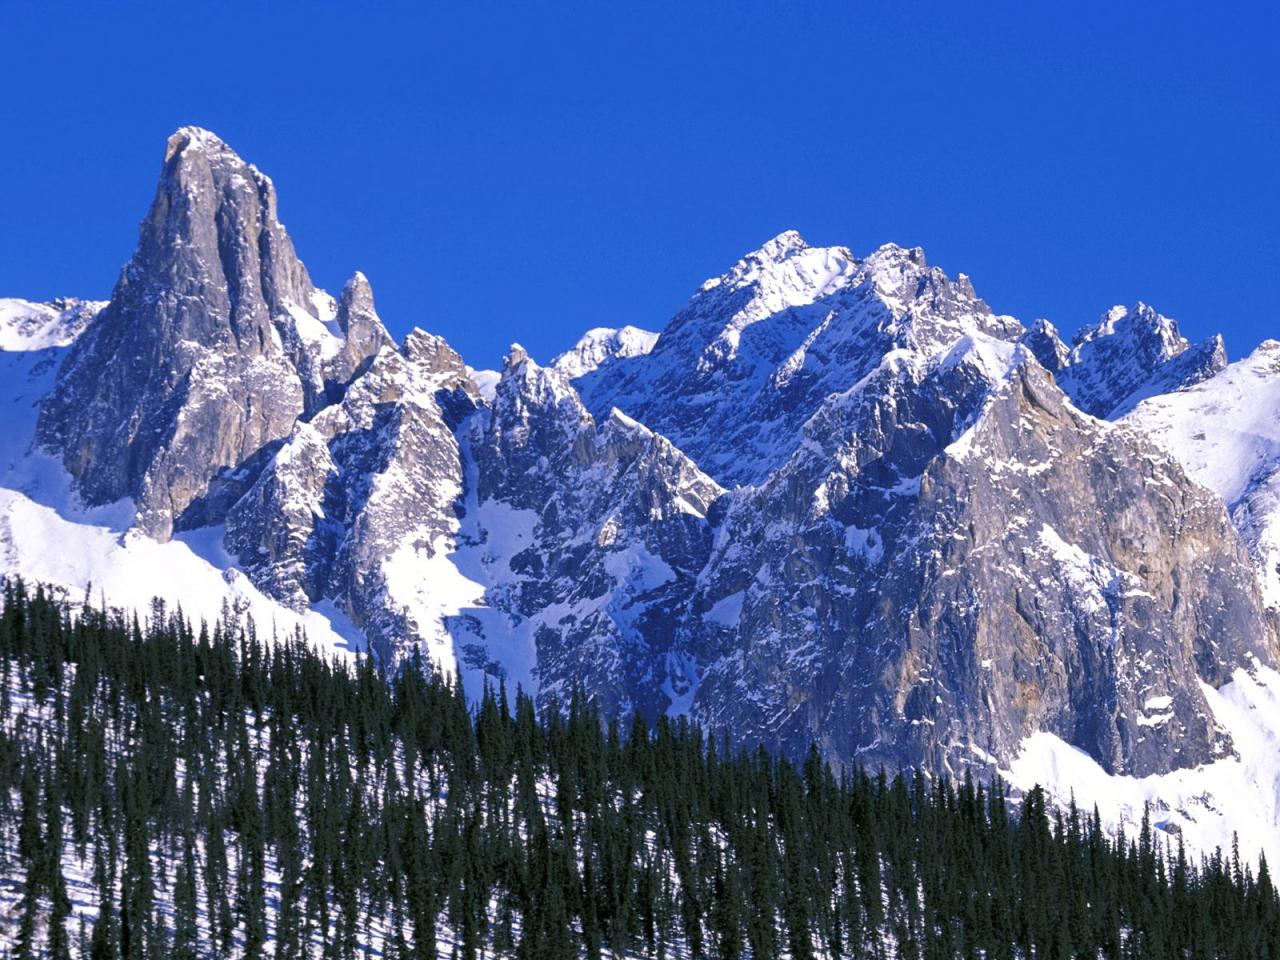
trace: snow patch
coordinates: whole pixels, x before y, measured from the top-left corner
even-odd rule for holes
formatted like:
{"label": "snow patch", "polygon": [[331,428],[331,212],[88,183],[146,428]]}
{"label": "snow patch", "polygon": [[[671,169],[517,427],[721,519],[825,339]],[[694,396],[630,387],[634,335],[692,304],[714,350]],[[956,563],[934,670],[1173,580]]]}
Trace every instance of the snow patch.
{"label": "snow patch", "polygon": [[[1237,670],[1231,681],[1220,689],[1201,684],[1216,721],[1233,739],[1235,755],[1200,766],[1142,778],[1109,775],[1093,758],[1050,733],[1039,732],[1022,741],[1019,755],[1005,775],[1014,786],[1025,790],[1038,783],[1063,804],[1072,796],[1086,809],[1096,802],[1105,824],[1113,831],[1122,824],[1131,836],[1142,819],[1144,804],[1150,804],[1152,822],[1166,831],[1180,833],[1189,848],[1205,853],[1230,849],[1233,832],[1238,833],[1242,854],[1255,863],[1260,852],[1272,863],[1280,862],[1280,731],[1274,721],[1280,714],[1280,673],[1260,665],[1251,671]],[[1169,698],[1155,697],[1146,702],[1154,708],[1162,707]]]}
{"label": "snow patch", "polygon": [[703,616],[703,621],[729,628],[736,628],[740,622],[744,601],[745,591],[740,590],[717,601]]}
{"label": "snow patch", "polygon": [[883,542],[878,531],[871,529],[865,529],[854,526],[846,526],[845,531],[845,548],[850,554],[861,555],[867,558],[872,564],[876,564],[882,559],[884,552]]}

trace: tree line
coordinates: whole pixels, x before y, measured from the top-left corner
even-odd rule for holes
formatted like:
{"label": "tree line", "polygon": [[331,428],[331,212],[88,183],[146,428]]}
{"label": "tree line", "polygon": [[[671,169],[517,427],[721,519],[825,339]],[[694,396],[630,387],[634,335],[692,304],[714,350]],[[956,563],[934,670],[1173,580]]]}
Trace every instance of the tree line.
{"label": "tree line", "polygon": [[195,625],[156,602],[144,617],[86,602],[77,605],[13,578],[3,582],[0,651],[0,955],[21,960],[196,960],[200,958],[530,958],[902,958],[908,960],[1051,958],[1272,958],[1280,956],[1280,905],[1264,860],[1255,871],[1234,851],[1193,858],[1145,818],[1129,835],[1107,836],[1097,811],[1053,807],[1039,788],[1013,799],[1004,785],[928,777],[919,771],[834,773],[813,749],[801,763],[735,747],[682,719],[605,718],[580,694],[539,715],[529,695],[496,687],[470,706],[459,688],[414,656],[388,677],[365,656],[351,663],[325,658],[300,636],[261,638],[252,621],[228,609],[215,623]]}

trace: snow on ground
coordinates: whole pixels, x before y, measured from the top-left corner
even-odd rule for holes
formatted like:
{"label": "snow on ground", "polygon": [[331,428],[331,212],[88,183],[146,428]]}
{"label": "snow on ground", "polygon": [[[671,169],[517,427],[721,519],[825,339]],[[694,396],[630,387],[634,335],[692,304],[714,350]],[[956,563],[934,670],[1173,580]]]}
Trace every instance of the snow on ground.
{"label": "snow on ground", "polygon": [[318,292],[313,302],[313,309],[317,311],[318,316],[303,307],[291,303],[287,305],[289,315],[301,340],[317,352],[322,359],[329,359],[341,352],[344,342],[343,337],[333,318],[335,310],[331,296]]}
{"label": "snow on ground", "polygon": [[467,506],[456,552],[448,560],[458,581],[472,584],[476,592],[470,605],[460,606],[448,624],[456,649],[462,655],[461,674],[466,695],[477,700],[496,669],[512,692],[518,686],[531,695],[537,693],[535,633],[540,621],[533,619],[516,620],[488,602],[486,597],[501,598],[517,590],[520,578],[511,568],[512,558],[532,544],[538,516],[533,511],[517,509],[505,503],[489,500],[479,504],[476,499],[476,484],[469,481]]}
{"label": "snow on ground", "polygon": [[483,603],[484,591],[482,586],[462,573],[451,559],[454,543],[451,536],[439,536],[428,545],[417,535],[407,536],[383,567],[388,593],[408,610],[411,620],[426,645],[425,655],[445,676],[454,676],[458,667],[453,640],[446,627],[448,619]]}
{"label": "snow on ground", "polygon": [[[1252,672],[1241,670],[1220,690],[1201,685],[1218,724],[1232,736],[1236,755],[1201,766],[1143,778],[1109,775],[1093,758],[1051,734],[1040,731],[1024,740],[1020,755],[1003,775],[1017,788],[1025,790],[1038,783],[1063,804],[1073,797],[1086,814],[1096,802],[1106,828],[1113,831],[1121,824],[1131,838],[1140,824],[1145,804],[1149,804],[1151,821],[1175,843],[1180,834],[1189,850],[1210,855],[1215,848],[1230,851],[1233,831],[1238,832],[1241,855],[1253,863],[1264,852],[1271,863],[1280,862],[1280,732],[1275,719],[1280,716],[1280,673],[1257,664]],[[1161,709],[1168,697],[1148,700],[1148,709]]]}
{"label": "snow on ground", "polygon": [[1186,389],[1144,400],[1124,420],[1142,429],[1181,463],[1190,476],[1220,495],[1228,505],[1233,521],[1252,551],[1265,602],[1280,611],[1280,341],[1265,340],[1250,356],[1230,365],[1211,378]]}
{"label": "snow on ground", "polygon": [[1241,498],[1259,469],[1280,460],[1280,341],[1264,341],[1249,357],[1232,364],[1215,376],[1187,389],[1145,400],[1124,419],[1142,428],[1175,456],[1194,479],[1218,493],[1229,505]]}
{"label": "snow on ground", "polygon": [[48,304],[13,298],[0,298],[0,351],[39,351],[68,346],[99,311],[105,306],[104,302],[66,300]]}
{"label": "snow on ground", "polygon": [[195,620],[217,620],[225,604],[253,616],[262,635],[288,637],[298,628],[305,630],[312,645],[345,657],[363,641],[353,624],[334,610],[319,608],[299,614],[260,593],[238,569],[222,547],[222,528],[191,531],[163,544],[130,530],[135,508],[128,500],[100,507],[85,507],[72,490],[71,479],[57,459],[32,450],[39,400],[48,392],[65,348],[52,348],[0,353],[0,572],[65,587],[72,599],[79,599],[91,586],[93,603],[103,597],[113,606],[145,611],[157,595]]}
{"label": "snow on ground", "polygon": [[703,616],[703,621],[729,628],[736,628],[740,622],[746,591],[740,590],[717,601]]}
{"label": "snow on ground", "polygon": [[171,606],[180,606],[187,617],[212,622],[219,618],[224,603],[255,618],[261,636],[288,638],[297,629],[304,630],[313,646],[345,656],[351,653],[360,635],[351,623],[333,610],[314,610],[299,614],[260,593],[221,553],[222,528],[208,528],[180,535],[168,543],[159,543],[134,530],[123,530],[117,519],[133,510],[123,503],[70,520],[57,507],[39,502],[18,491],[0,489],[0,571],[67,588],[73,600],[91,589],[90,600],[96,604],[101,596],[113,607],[145,611],[157,595]]}

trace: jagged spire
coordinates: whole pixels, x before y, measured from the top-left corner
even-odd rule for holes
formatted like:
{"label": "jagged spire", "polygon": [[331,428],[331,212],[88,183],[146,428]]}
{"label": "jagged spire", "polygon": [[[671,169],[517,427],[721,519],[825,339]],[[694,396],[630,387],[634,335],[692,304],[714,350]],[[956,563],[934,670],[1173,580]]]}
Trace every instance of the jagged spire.
{"label": "jagged spire", "polygon": [[[242,342],[292,305],[309,309],[316,291],[277,214],[277,197],[271,180],[246,161],[215,134],[197,127],[182,127],[166,143],[164,166],[153,204],[141,228],[138,248],[126,271],[126,278],[149,286],[164,285],[176,296],[198,296],[210,302],[214,316],[223,312]],[[210,327],[185,331],[201,342],[219,332]]]}
{"label": "jagged spire", "polygon": [[[276,196],[272,182],[211,132],[185,126],[168,138],[156,195],[140,228],[138,245],[99,321],[76,343],[41,411],[37,442],[60,453],[87,503],[106,503],[130,496],[138,506],[138,523],[151,534],[167,538],[176,523],[201,521],[210,479],[221,469],[241,464],[271,442],[286,435],[316,390],[310,369],[302,376],[310,345],[295,327],[299,314],[314,318],[309,329],[325,332],[315,309],[316,292],[276,214]],[[195,507],[200,516],[181,517]]]}
{"label": "jagged spire", "polygon": [[358,270],[345,284],[338,301],[335,320],[344,338],[344,354],[347,361],[342,373],[349,377],[356,374],[368,360],[385,347],[393,347],[394,343],[377,314],[372,289],[367,277]]}

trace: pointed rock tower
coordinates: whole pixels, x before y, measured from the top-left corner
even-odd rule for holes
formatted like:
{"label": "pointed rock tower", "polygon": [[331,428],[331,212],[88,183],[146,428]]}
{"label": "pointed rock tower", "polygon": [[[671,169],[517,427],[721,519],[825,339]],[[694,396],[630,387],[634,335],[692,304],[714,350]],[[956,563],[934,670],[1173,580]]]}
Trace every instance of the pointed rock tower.
{"label": "pointed rock tower", "polygon": [[[80,338],[60,372],[55,391],[43,402],[36,442],[60,456],[84,500],[92,505],[133,497],[139,528],[162,540],[178,529],[214,520],[205,501],[215,475],[236,468],[288,434],[298,416],[319,406],[365,359],[354,354],[337,322],[333,300],[315,289],[278,217],[275,189],[270,179],[242,159],[215,134],[193,127],[180,128],[168,141],[158,192],[140,228],[139,244],[120,277],[109,305],[85,337]],[[362,331],[355,354],[376,349],[387,333]],[[377,323],[371,300],[364,322]]]}

